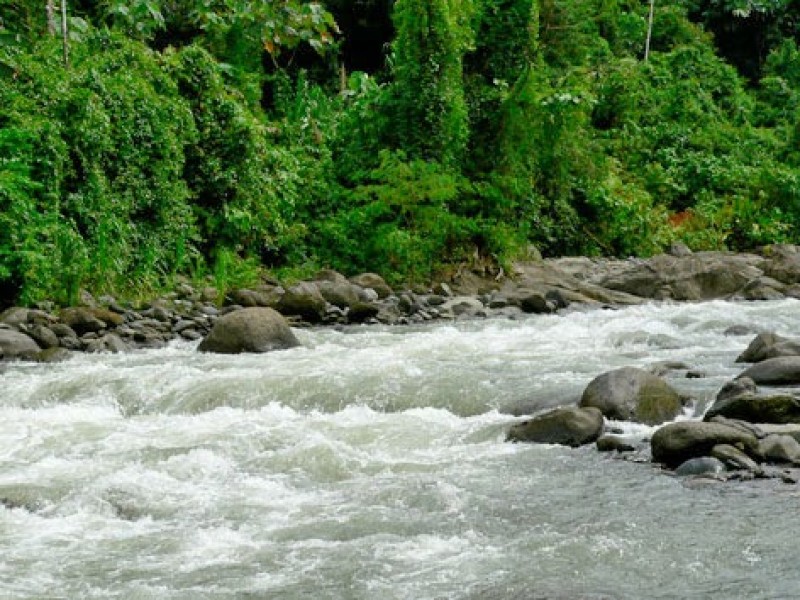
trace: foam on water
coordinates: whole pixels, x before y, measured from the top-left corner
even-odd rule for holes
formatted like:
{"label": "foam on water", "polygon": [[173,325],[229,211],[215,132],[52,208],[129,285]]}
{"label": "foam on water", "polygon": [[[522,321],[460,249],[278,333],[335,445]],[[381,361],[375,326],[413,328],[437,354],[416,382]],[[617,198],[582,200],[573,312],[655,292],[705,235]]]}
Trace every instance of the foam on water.
{"label": "foam on water", "polygon": [[[511,321],[463,322],[410,329],[360,328],[298,332],[304,347],[265,355],[227,356],[197,354],[194,344],[178,343],[164,350],[118,355],[83,355],[60,365],[10,365],[0,376],[0,598],[472,598],[587,597],[640,598],[642,589],[653,590],[652,597],[738,598],[777,597],[800,584],[792,559],[781,549],[793,544],[794,491],[767,494],[742,486],[689,488],[649,466],[614,461],[591,450],[504,443],[507,427],[533,411],[575,400],[591,378],[611,368],[680,360],[709,374],[706,379],[686,380],[678,370],[670,382],[704,402],[740,368],[732,362],[752,336],[725,336],[728,326],[745,324],[791,335],[800,323],[800,304],[790,300],[758,304],[651,305],[616,311],[588,311]],[[626,435],[644,437],[654,430],[638,425],[616,422]]]}

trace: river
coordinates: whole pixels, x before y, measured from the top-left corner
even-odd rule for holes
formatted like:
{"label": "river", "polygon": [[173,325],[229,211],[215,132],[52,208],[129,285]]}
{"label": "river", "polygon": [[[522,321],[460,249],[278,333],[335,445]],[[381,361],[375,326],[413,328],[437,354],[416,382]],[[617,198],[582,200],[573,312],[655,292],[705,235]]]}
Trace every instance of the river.
{"label": "river", "polygon": [[505,443],[505,432],[523,413],[575,401],[591,378],[614,367],[680,360],[708,375],[690,380],[677,370],[669,381],[704,406],[722,384],[741,370],[733,361],[753,335],[725,335],[726,328],[739,324],[792,336],[800,327],[800,301],[777,302],[650,305],[613,310],[578,311],[523,319],[440,323],[417,328],[365,328],[298,330],[301,348],[261,355],[200,355],[190,343],[120,355],[83,355],[56,365],[10,364],[0,374],[0,598],[251,599],[617,599],[668,598],[771,599],[800,597],[800,574],[796,558],[798,487],[775,482],[689,484],[648,464],[618,460],[592,449]]}

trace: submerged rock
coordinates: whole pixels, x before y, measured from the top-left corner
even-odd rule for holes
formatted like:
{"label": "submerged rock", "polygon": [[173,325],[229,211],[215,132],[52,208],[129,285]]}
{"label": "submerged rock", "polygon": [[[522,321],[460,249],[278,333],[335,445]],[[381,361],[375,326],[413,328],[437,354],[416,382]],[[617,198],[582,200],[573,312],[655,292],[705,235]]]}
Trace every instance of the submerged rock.
{"label": "submerged rock", "polygon": [[507,437],[508,441],[557,444],[575,447],[591,443],[597,440],[603,431],[604,425],[603,417],[600,411],[594,408],[561,407],[537,416],[532,419],[513,426],[510,430]]}
{"label": "submerged rock", "polygon": [[271,308],[254,307],[242,309],[225,315],[217,320],[207,337],[201,342],[198,351],[231,354],[247,352],[260,353],[300,346],[299,342],[289,327],[284,317]]}
{"label": "submerged rock", "polygon": [[652,373],[632,367],[626,367],[602,374],[589,383],[581,398],[580,407],[597,407],[604,416],[611,419],[633,421],[654,425],[673,419],[680,413],[684,404],[684,398],[664,381]]}
{"label": "submerged rock", "polygon": [[755,436],[739,429],[718,423],[694,421],[685,421],[665,425],[654,433],[651,442],[653,461],[665,464],[667,467],[674,468],[689,459],[709,455],[714,447],[720,444],[727,444],[739,447],[749,454],[758,455],[758,441]]}
{"label": "submerged rock", "polygon": [[707,457],[700,457],[692,458],[684,462],[675,470],[675,474],[679,476],[698,476],[719,475],[727,470],[725,464],[717,458],[705,456]]}
{"label": "submerged rock", "polygon": [[615,435],[602,435],[596,442],[596,447],[599,452],[633,452],[636,448],[632,443],[626,439]]}

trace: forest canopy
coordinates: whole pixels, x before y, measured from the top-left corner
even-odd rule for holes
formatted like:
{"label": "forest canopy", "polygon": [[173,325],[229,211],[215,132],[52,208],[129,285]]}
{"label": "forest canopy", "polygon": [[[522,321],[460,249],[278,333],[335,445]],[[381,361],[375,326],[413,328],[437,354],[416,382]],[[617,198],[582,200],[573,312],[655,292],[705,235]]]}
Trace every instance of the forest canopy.
{"label": "forest canopy", "polygon": [[245,283],[266,269],[291,278],[328,266],[346,273],[373,270],[396,282],[427,281],[465,267],[493,271],[529,254],[647,256],[678,240],[695,249],[749,249],[770,243],[800,242],[800,0],[349,0],[103,0],[0,0],[0,303],[74,302],[79,292],[141,294],[167,287],[179,277],[212,278],[222,287]]}

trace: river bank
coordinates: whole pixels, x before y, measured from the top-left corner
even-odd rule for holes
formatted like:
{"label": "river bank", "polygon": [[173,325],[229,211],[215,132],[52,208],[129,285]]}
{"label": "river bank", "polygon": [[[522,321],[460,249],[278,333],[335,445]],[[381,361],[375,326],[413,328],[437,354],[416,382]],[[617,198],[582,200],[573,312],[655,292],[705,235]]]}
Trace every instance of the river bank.
{"label": "river bank", "polygon": [[206,336],[218,317],[243,307],[269,307],[278,311],[295,327],[365,324],[406,325],[438,320],[492,317],[518,318],[525,314],[553,313],[564,309],[628,306],[652,301],[769,300],[800,296],[800,249],[794,245],[771,246],[758,253],[692,252],[678,245],[669,253],[645,259],[562,258],[516,263],[513,273],[494,276],[468,271],[459,272],[448,282],[393,291],[380,276],[368,273],[349,278],[333,271],[322,271],[313,279],[285,287],[276,281],[266,281],[251,289],[237,289],[226,293],[220,306],[218,290],[181,284],[172,293],[136,308],[109,297],[94,298],[84,293],[82,306],[59,309],[11,307],[0,314],[0,356],[5,360],[30,359],[44,361],[65,359],[72,352],[120,351],[161,347],[173,339],[197,340]]}

